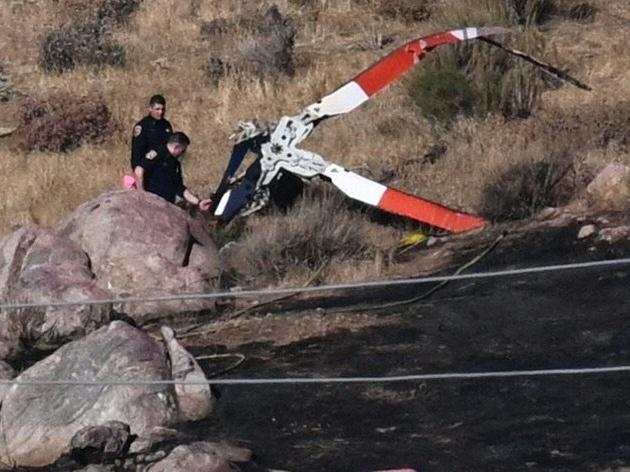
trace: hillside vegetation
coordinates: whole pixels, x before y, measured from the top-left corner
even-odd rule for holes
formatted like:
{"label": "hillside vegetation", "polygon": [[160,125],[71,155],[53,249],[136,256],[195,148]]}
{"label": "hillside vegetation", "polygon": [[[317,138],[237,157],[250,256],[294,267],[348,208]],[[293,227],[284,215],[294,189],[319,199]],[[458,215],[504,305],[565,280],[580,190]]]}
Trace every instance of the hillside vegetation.
{"label": "hillside vegetation", "polygon": [[[590,93],[560,82],[483,44],[446,49],[425,59],[414,72],[347,117],[327,122],[303,145],[330,160],[410,192],[499,221],[526,218],[544,207],[580,201],[585,182],[607,162],[629,162],[630,116],[630,55],[626,46],[630,37],[630,4],[622,0],[479,0],[280,0],[274,3],[202,0],[15,0],[3,3],[0,10],[0,127],[19,127],[12,137],[0,138],[0,235],[28,222],[51,226],[84,201],[120,186],[121,175],[127,171],[132,124],[145,114],[147,98],[161,92],[168,100],[167,116],[176,128],[190,134],[193,143],[183,165],[186,181],[198,193],[207,195],[218,182],[231,147],[228,137],[239,120],[273,121],[283,115],[295,113],[356,75],[359,71],[405,41],[440,29],[473,25],[506,25],[522,31],[505,41],[557,65],[594,87]],[[306,200],[293,209],[291,229],[295,235],[301,227],[306,238],[319,227],[312,223],[334,211],[336,224],[320,228],[325,232],[312,240],[320,250],[310,257],[299,277],[303,279],[331,258],[363,261],[355,265],[350,278],[376,274],[385,251],[397,241],[404,226],[387,227],[350,207],[342,198],[316,188],[307,194],[321,202],[311,207]],[[256,244],[273,249],[287,234],[278,230],[282,218],[273,214],[251,218],[229,230],[243,238],[233,257],[256,257]],[[248,269],[250,278],[272,265],[272,278],[284,280],[300,257],[289,249],[282,264],[261,260]],[[348,278],[342,269],[329,272],[328,280]]]}

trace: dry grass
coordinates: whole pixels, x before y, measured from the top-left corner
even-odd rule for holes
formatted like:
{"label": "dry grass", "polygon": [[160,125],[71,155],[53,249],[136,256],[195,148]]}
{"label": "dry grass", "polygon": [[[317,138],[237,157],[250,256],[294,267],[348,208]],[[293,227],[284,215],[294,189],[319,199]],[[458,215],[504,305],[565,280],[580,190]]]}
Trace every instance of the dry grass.
{"label": "dry grass", "polygon": [[250,219],[244,234],[237,237],[227,254],[230,264],[243,279],[245,284],[264,285],[307,280],[311,275],[326,269],[324,273],[337,272],[342,265],[356,268],[360,261],[368,261],[375,272],[379,271],[378,252],[395,242],[395,230],[371,225],[358,208],[350,209],[347,199],[327,186],[309,185],[302,196],[286,213],[272,210],[268,215],[259,215]]}
{"label": "dry grass", "polygon": [[326,336],[337,333],[355,332],[372,327],[386,326],[397,322],[393,317],[383,318],[368,314],[307,313],[299,316],[274,315],[270,314],[263,317],[254,317],[224,321],[216,321],[205,326],[211,331],[203,337],[192,338],[187,344],[193,347],[197,342],[202,346],[217,345],[232,349],[253,342],[267,342],[277,346],[287,345],[308,339]]}
{"label": "dry grass", "polygon": [[[342,83],[404,40],[431,32],[459,19],[435,9],[430,20],[411,24],[400,17],[383,16],[350,0],[278,0],[280,11],[294,18],[298,27],[295,49],[295,76],[263,81],[242,77],[237,81],[225,79],[214,85],[205,77],[203,66],[212,47],[202,39],[201,22],[246,13],[251,1],[223,2],[207,0],[155,0],[143,2],[126,24],[116,29],[113,38],[126,49],[127,65],[123,68],[80,66],[62,75],[47,75],[38,66],[41,33],[64,24],[73,14],[73,1],[38,0],[0,10],[2,62],[12,79],[17,98],[0,104],[0,126],[18,123],[16,100],[20,97],[63,92],[81,95],[97,90],[105,97],[115,122],[121,123],[124,129],[102,146],[83,146],[66,155],[14,152],[0,138],[0,234],[25,223],[53,224],[82,202],[118,185],[127,165],[132,124],[145,113],[146,99],[156,92],[167,96],[169,118],[176,128],[188,132],[193,142],[184,164],[185,177],[193,190],[206,195],[218,181],[230,149],[227,137],[238,120],[255,118],[272,122],[283,114],[292,114]],[[484,208],[484,190],[522,162],[541,162],[549,155],[541,113],[554,110],[562,116],[578,116],[625,99],[630,93],[630,57],[625,48],[630,32],[613,17],[598,13],[588,25],[558,19],[545,29],[546,47],[541,56],[559,58],[573,73],[596,87],[591,95],[567,86],[543,93],[539,110],[526,120],[510,123],[493,116],[479,120],[458,118],[449,132],[426,121],[409,102],[406,89],[400,82],[351,115],[323,124],[305,145],[333,161],[379,177],[392,177],[391,182],[406,190],[473,212]],[[594,169],[605,160],[628,161],[626,144],[615,141],[574,149],[574,161]],[[469,7],[468,22],[488,23],[488,14],[479,1],[466,0],[441,1],[442,8]],[[630,5],[622,1],[592,0],[595,7],[630,19]],[[360,217],[344,213],[363,233],[380,232],[382,227],[371,225]],[[353,263],[356,271],[371,274],[375,253],[368,250],[368,263]],[[444,148],[438,157],[424,158],[430,149]],[[268,222],[280,222],[283,217],[269,216]],[[382,50],[383,38],[393,41]],[[247,225],[256,228],[256,219]]]}

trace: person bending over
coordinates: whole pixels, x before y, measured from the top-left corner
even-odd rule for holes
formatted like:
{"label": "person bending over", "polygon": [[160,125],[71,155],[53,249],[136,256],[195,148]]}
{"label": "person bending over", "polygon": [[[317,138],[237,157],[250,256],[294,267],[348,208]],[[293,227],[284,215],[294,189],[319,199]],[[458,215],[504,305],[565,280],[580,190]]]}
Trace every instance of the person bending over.
{"label": "person bending over", "polygon": [[139,190],[145,190],[160,196],[170,202],[174,204],[177,195],[204,211],[209,211],[211,200],[198,198],[184,185],[182,175],[180,159],[184,154],[190,144],[190,140],[184,132],[176,132],[170,135],[165,145],[159,147],[155,153],[149,153],[143,157],[134,170],[136,185]]}

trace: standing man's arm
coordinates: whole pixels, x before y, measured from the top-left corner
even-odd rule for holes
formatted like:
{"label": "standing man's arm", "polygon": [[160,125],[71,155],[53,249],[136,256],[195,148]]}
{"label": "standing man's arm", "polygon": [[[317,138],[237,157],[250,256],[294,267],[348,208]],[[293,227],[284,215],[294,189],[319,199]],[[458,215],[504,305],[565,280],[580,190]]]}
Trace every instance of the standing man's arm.
{"label": "standing man's arm", "polygon": [[142,126],[140,122],[135,125],[133,130],[131,160],[131,166],[135,173],[135,168],[140,164],[147,151],[146,150],[146,133]]}
{"label": "standing man's arm", "polygon": [[150,171],[155,164],[155,158],[157,157],[157,153],[154,151],[149,151],[146,155],[142,157],[138,164],[134,168],[134,174],[136,181],[136,185],[137,189],[142,190],[146,190],[145,185],[145,179],[146,173]]}
{"label": "standing man's arm", "polygon": [[145,190],[144,185],[144,177],[145,171],[143,167],[139,165],[134,168],[134,173],[136,185],[137,190]]}

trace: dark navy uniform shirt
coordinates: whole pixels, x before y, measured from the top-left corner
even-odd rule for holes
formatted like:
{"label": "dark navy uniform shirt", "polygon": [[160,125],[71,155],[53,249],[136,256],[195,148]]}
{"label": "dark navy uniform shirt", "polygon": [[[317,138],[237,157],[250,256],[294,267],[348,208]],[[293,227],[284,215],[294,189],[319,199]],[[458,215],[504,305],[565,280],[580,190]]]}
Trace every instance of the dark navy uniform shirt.
{"label": "dark navy uniform shirt", "polygon": [[158,155],[152,159],[143,158],[139,165],[145,170],[144,175],[144,189],[158,195],[170,202],[175,203],[176,195],[182,196],[186,188],[183,183],[181,165],[178,159],[172,156],[165,144],[156,150]]}
{"label": "dark navy uniform shirt", "polygon": [[132,170],[141,163],[142,160],[149,151],[154,150],[157,152],[159,148],[166,144],[169,137],[172,133],[172,128],[170,122],[165,119],[157,120],[148,115],[134,125],[132,142],[131,163]]}

